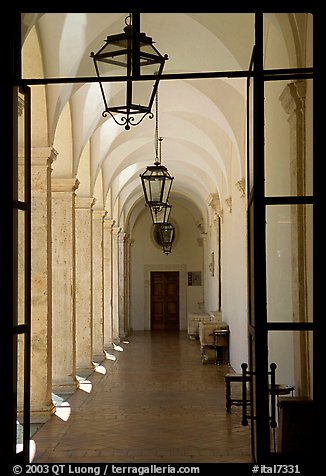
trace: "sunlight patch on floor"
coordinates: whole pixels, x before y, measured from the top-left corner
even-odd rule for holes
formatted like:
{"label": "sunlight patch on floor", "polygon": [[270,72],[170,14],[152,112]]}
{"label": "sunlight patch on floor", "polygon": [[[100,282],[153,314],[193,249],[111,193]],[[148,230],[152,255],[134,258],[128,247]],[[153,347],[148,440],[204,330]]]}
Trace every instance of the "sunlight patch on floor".
{"label": "sunlight patch on floor", "polygon": [[97,367],[96,365],[95,372],[97,372],[104,375],[106,374],[106,368],[104,366],[100,365],[98,365]]}
{"label": "sunlight patch on floor", "polygon": [[106,351],[105,352],[105,358],[109,360],[116,361],[116,356],[113,355]]}
{"label": "sunlight patch on floor", "polygon": [[82,380],[84,381],[80,381],[80,384],[79,389],[87,393],[91,393],[92,389],[92,383],[88,380]]}
{"label": "sunlight patch on floor", "polygon": [[62,402],[60,406],[57,406],[55,413],[55,415],[64,421],[68,421],[69,418],[71,413],[71,408],[69,403],[67,402]]}

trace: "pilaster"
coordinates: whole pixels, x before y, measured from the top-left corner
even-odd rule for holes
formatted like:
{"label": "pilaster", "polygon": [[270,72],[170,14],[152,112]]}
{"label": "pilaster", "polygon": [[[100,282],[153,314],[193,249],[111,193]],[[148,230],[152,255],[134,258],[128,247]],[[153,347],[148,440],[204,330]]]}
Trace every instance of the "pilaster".
{"label": "pilaster", "polygon": [[76,178],[52,178],[52,209],[53,283],[52,291],[53,295],[53,305],[52,309],[53,317],[53,392],[57,394],[67,394],[74,393],[79,384],[76,375],[76,340],[75,297],[75,191],[78,187],[79,183]]}
{"label": "pilaster", "polygon": [[105,358],[104,347],[104,229],[103,220],[107,213],[105,210],[93,209],[92,218],[92,253],[93,257],[92,264],[92,298],[93,332],[93,362],[100,362]]}
{"label": "pilaster", "polygon": [[125,276],[125,265],[126,267],[125,258],[125,247],[126,233],[123,233],[120,231],[118,239],[118,252],[119,256],[118,259],[119,273],[118,300],[119,298],[118,307],[119,333],[119,339],[124,338],[127,332],[125,320],[126,318],[126,303],[125,299],[126,295]]}
{"label": "pilaster", "polygon": [[76,312],[76,371],[79,376],[87,377],[94,369],[93,358],[93,331],[92,308],[92,207],[95,201],[93,197],[89,197],[75,196],[75,229],[76,233],[75,244],[75,266]]}
{"label": "pilaster", "polygon": [[113,325],[112,302],[112,229],[115,222],[114,220],[105,218],[103,222],[103,269],[104,291],[104,350],[112,349],[113,345]]}
{"label": "pilaster", "polygon": [[130,267],[130,260],[131,246],[131,242],[130,235],[128,234],[126,235],[125,244],[125,330],[126,334],[128,334],[130,330],[130,271],[129,273]]}
{"label": "pilaster", "polygon": [[119,286],[120,282],[119,273],[120,270],[119,265],[119,234],[122,228],[118,227],[113,227],[112,230],[112,313],[113,335],[113,343],[120,343],[119,331],[120,333],[119,318],[119,313],[120,309],[119,307],[120,303],[119,294]]}
{"label": "pilaster", "polygon": [[31,324],[31,423],[43,423],[55,412],[55,406],[52,400],[52,251],[51,228],[51,164],[56,159],[57,153],[53,148],[46,147],[42,148],[33,148],[31,152]]}

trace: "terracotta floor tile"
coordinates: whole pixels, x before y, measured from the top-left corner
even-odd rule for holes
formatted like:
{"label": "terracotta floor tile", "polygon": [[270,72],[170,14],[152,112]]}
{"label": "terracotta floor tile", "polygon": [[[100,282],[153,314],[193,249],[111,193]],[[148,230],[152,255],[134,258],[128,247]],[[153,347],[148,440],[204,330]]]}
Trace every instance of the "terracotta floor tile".
{"label": "terracotta floor tile", "polygon": [[241,426],[241,409],[235,407],[230,414],[225,411],[225,396],[224,375],[232,369],[227,365],[202,364],[200,357],[200,346],[198,341],[191,341],[185,332],[175,333],[154,333],[146,332],[132,332],[120,346],[122,351],[114,350],[109,353],[117,357],[115,361],[107,359],[101,363],[102,373],[95,372],[87,378],[87,388],[92,390],[88,393],[79,388],[67,401],[70,406],[70,415],[66,422],[58,417],[59,411],[32,436],[37,447],[33,462],[63,463],[68,462],[81,463],[94,462],[149,463],[187,463],[252,462],[250,446],[250,428]]}

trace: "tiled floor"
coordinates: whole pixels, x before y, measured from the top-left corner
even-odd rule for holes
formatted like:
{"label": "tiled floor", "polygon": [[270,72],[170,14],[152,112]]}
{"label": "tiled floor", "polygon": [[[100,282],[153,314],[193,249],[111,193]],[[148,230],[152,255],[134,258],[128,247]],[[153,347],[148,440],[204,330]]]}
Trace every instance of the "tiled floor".
{"label": "tiled floor", "polygon": [[35,448],[33,462],[48,463],[196,463],[252,463],[250,448],[250,428],[241,426],[241,409],[234,406],[230,415],[225,409],[225,398],[224,375],[232,369],[227,365],[202,364],[200,357],[200,346],[198,341],[191,341],[185,332],[173,333],[134,332],[102,362],[88,380],[84,380],[78,390],[57,408],[57,412],[33,437]]}

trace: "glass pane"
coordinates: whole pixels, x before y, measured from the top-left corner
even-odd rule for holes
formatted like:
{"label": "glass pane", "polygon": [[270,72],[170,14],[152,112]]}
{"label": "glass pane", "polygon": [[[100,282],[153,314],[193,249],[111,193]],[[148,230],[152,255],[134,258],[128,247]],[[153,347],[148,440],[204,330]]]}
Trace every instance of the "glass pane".
{"label": "glass pane", "polygon": [[[169,58],[165,64],[164,73],[183,73],[221,71],[247,71],[254,42],[254,13],[141,13],[140,18],[140,31],[151,37],[155,47],[163,57],[166,53]],[[41,70],[45,77],[89,77],[97,75],[90,55],[92,51],[96,53],[102,48],[106,37],[122,33],[125,26],[126,13],[46,13],[33,15],[27,13],[22,15],[24,30],[29,33],[23,43],[23,78],[35,77],[34,65],[38,65],[41,49],[47,67],[43,69],[39,68],[38,76]],[[50,55],[53,61],[50,63],[46,62]],[[37,30],[37,38],[41,44],[37,44],[35,29]]]}
{"label": "glass pane", "polygon": [[312,67],[313,58],[313,18],[312,14],[306,13],[264,13],[264,69]]}
{"label": "glass pane", "polygon": [[312,174],[312,135],[313,131],[312,116],[312,80],[299,80],[297,81],[273,81],[265,83],[265,167],[266,171],[265,190],[266,196],[299,196],[312,195],[313,191]]}
{"label": "glass pane", "polygon": [[254,218],[254,203],[251,203],[249,210],[249,284],[248,282],[249,288],[249,297],[248,301],[249,309],[249,324],[253,326],[255,325],[255,285],[254,262],[254,225],[255,227]]}
{"label": "glass pane", "polygon": [[[169,13],[163,14],[159,13],[157,17],[146,13],[141,15],[141,22],[149,36],[153,37],[154,43],[162,55],[167,54],[169,59],[165,62],[164,73],[180,73],[247,70],[249,65],[254,41],[254,24],[255,18],[254,13],[213,13]],[[165,32],[159,37],[160,25],[164,25]],[[169,42],[165,37],[168,30]],[[173,47],[178,44],[178,48]]]}
{"label": "glass pane", "polygon": [[21,201],[25,201],[25,153],[24,149],[25,145],[25,116],[24,95],[18,92],[18,103],[17,105],[18,109],[17,113],[18,113],[18,166],[18,172],[17,176],[18,184],[17,183],[18,190],[18,194],[17,199]]}
{"label": "glass pane", "polygon": [[312,205],[273,205],[266,208],[266,261],[267,283],[267,319],[271,322],[311,322],[313,317],[313,226]]}
{"label": "glass pane", "polygon": [[23,210],[17,210],[18,220],[18,244],[16,252],[17,253],[18,275],[18,284],[17,288],[18,300],[18,322],[14,324],[24,324],[26,320],[25,315],[25,228],[26,212]]}
{"label": "glass pane", "polygon": [[268,338],[269,360],[269,364],[276,363],[276,384],[294,387],[292,395],[292,390],[288,393],[292,396],[307,396],[313,397],[313,346],[312,331],[269,331]]}
{"label": "glass pane", "polygon": [[[251,379],[252,385],[249,385],[250,391],[250,395],[249,399],[251,400],[251,405],[248,405],[247,410],[247,416],[253,416],[257,414],[256,401],[255,394],[256,396],[256,360],[255,343],[255,339],[253,335],[249,335],[249,362],[248,371],[252,372]],[[257,430],[256,423],[257,423],[255,418],[249,419],[249,423],[251,427],[252,449],[254,455],[257,456],[256,452],[257,446]]]}
{"label": "glass pane", "polygon": [[[275,392],[275,403],[274,407],[276,424],[276,429],[271,429],[273,446],[272,450],[282,452],[297,450],[305,449],[305,454],[309,454],[309,448],[312,438],[312,430],[311,426],[312,418],[313,378],[313,338],[312,331],[270,331],[268,335],[269,361],[269,368],[271,363],[276,363],[275,380],[276,385]],[[270,386],[270,411],[272,412],[272,403],[271,395],[272,391]]]}
{"label": "glass pane", "polygon": [[252,79],[248,81],[247,98],[247,138],[248,144],[247,142],[248,177],[248,189],[250,193],[254,184],[253,181],[254,180],[253,173],[253,157],[254,149],[253,151],[254,146],[253,141],[253,100],[254,84],[254,80]]}
{"label": "glass pane", "polygon": [[16,431],[16,452],[18,453],[23,450],[23,442],[24,420],[24,356],[25,338],[24,334],[20,334],[15,336],[17,347],[17,402],[16,400],[17,406]]}

